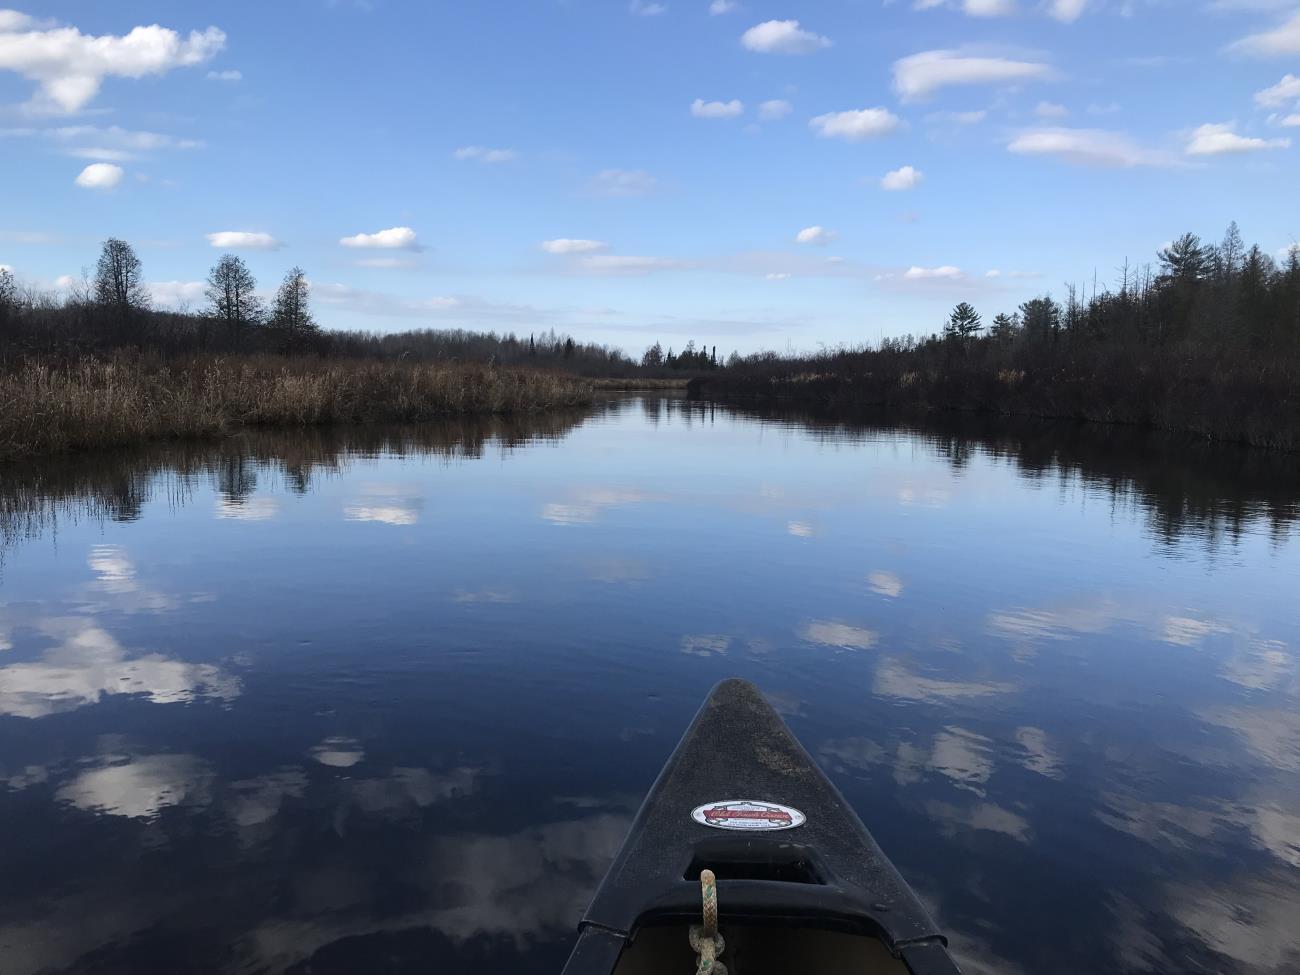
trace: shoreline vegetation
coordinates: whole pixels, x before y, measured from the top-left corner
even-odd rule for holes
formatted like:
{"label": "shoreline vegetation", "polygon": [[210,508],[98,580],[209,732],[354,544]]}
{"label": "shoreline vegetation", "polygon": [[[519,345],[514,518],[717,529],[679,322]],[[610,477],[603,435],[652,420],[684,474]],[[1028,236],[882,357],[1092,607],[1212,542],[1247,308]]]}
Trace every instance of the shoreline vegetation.
{"label": "shoreline vegetation", "polygon": [[555,372],[464,363],[393,361],[330,361],[312,357],[290,358],[273,354],[170,358],[122,351],[111,356],[62,362],[28,361],[0,370],[0,456],[123,446],[157,440],[223,437],[249,427],[413,423],[463,415],[508,415],[582,406],[592,401],[591,383]]}
{"label": "shoreline vegetation", "polygon": [[[136,252],[121,239],[105,240],[94,274],[59,295],[24,286],[0,266],[0,456],[125,445],[148,440],[221,436],[244,427],[413,422],[454,415],[532,412],[588,404],[597,391],[678,390],[717,400],[787,401],[845,408],[881,407],[906,413],[952,410],[1133,425],[1261,447],[1300,451],[1300,244],[1274,258],[1244,243],[1234,223],[1217,245],[1187,233],[1159,251],[1157,266],[1122,267],[1114,287],[1067,288],[1063,303],[1044,293],[986,322],[971,303],[959,302],[939,332],[805,354],[768,352],[719,358],[717,347],[687,342],[677,353],[655,341],[637,361],[611,346],[580,342],[552,330],[528,335],[425,329],[386,334],[321,329],[311,314],[312,286],[302,268],[290,268],[273,295],[263,294],[242,258],[226,253],[208,274],[201,313],[154,309]],[[975,287],[964,277],[946,286]]]}
{"label": "shoreline vegetation", "polygon": [[686,378],[627,377],[629,378],[597,378],[593,380],[593,385],[596,391],[618,392],[687,390],[690,381]]}
{"label": "shoreline vegetation", "polygon": [[951,410],[1136,425],[1203,438],[1285,450],[1300,450],[1300,246],[1292,246],[1277,262],[1257,247],[1246,248],[1234,223],[1220,244],[1208,244],[1187,233],[1160,251],[1158,269],[1123,267],[1115,289],[1094,287],[1091,296],[1069,285],[1063,304],[1046,294],[1023,303],[1013,314],[999,313],[986,328],[980,313],[968,302],[958,303],[938,335],[884,340],[879,346],[830,350],[812,356],[764,354],[728,361],[725,372],[691,379],[690,395],[722,400],[806,403],[841,408],[881,407],[905,413]]}

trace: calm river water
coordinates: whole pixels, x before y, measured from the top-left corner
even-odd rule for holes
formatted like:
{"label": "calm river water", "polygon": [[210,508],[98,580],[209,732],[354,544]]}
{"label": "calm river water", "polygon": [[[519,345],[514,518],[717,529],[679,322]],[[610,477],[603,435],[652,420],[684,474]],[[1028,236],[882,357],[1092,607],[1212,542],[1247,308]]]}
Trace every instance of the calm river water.
{"label": "calm river water", "polygon": [[945,927],[969,972],[1297,972],[1300,959],[1300,459],[1241,449],[1195,447],[1121,430],[953,419],[929,428],[869,420],[755,413],[673,399],[624,397],[584,412],[519,422],[473,421],[394,431],[295,433],[0,467],[0,969],[8,975],[55,972],[557,972],[576,922],[644,793],[711,684],[731,674],[752,678],[767,692]]}

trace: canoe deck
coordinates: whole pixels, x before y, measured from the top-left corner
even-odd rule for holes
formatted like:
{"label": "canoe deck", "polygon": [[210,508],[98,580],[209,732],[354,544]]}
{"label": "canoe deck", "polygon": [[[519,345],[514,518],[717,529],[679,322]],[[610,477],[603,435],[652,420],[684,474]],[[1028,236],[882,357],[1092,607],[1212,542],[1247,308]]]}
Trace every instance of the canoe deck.
{"label": "canoe deck", "polygon": [[621,850],[581,922],[579,938],[564,975],[590,975],[639,971],[640,958],[662,950],[691,957],[684,927],[701,919],[699,871],[707,867],[716,873],[723,936],[756,960],[772,952],[770,965],[753,969],[756,973],[798,971],[803,966],[773,967],[788,945],[800,945],[799,932],[831,932],[850,939],[825,950],[873,952],[878,944],[893,967],[860,967],[845,970],[950,975],[959,971],[946,952],[946,939],[862,823],[754,685],[734,678],[715,687],[649,792]]}

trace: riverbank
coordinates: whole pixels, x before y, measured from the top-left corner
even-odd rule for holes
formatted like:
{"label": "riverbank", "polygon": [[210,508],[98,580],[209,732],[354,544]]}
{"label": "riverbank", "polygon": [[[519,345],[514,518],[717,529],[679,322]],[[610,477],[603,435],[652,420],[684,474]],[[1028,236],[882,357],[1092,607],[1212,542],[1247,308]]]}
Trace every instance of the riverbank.
{"label": "riverbank", "polygon": [[592,381],[595,389],[602,391],[620,391],[627,392],[684,390],[688,388],[689,380],[685,378],[597,378]]}
{"label": "riverbank", "polygon": [[448,416],[516,414],[584,405],[592,399],[591,382],[540,370],[496,368],[477,364],[327,360],[274,356],[199,356],[175,359],[143,355],[122,354],[63,363],[27,361],[0,369],[0,457],[119,446],[162,440],[221,437],[247,427],[419,422]]}
{"label": "riverbank", "polygon": [[918,362],[916,355],[869,352],[838,355],[819,362],[795,361],[694,379],[688,388],[691,396],[725,401],[809,404],[841,408],[883,408],[912,415],[946,410],[1141,426],[1205,439],[1292,451],[1300,450],[1300,373],[1286,361],[1239,361],[1201,349],[1169,350],[1158,361],[1122,350],[1086,349],[1056,357],[1054,361],[1018,362],[1006,354],[966,355],[957,350],[943,361]]}

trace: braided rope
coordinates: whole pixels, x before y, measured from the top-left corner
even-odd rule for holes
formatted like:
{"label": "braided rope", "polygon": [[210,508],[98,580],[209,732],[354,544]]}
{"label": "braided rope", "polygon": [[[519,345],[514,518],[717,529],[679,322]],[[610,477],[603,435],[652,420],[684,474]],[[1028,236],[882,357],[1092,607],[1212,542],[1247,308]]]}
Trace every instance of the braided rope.
{"label": "braided rope", "polygon": [[699,956],[695,975],[727,975],[727,967],[716,958],[725,951],[725,941],[718,931],[718,908],[715,874],[710,870],[704,869],[700,876],[702,899],[703,925],[692,925],[689,931],[690,947]]}

